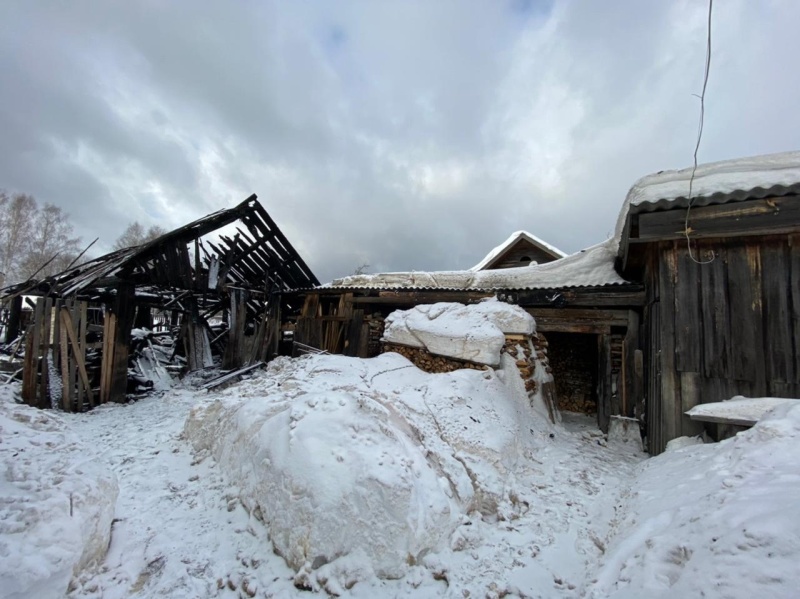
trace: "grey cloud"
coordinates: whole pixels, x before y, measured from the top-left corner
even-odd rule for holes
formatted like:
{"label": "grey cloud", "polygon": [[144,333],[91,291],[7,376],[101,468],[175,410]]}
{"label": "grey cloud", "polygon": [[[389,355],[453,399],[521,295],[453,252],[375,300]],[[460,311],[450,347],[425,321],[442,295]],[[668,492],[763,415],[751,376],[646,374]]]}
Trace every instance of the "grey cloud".
{"label": "grey cloud", "polygon": [[[173,227],[257,193],[321,279],[332,279],[368,261],[374,270],[469,268],[513,230],[525,228],[569,252],[594,244],[611,232],[627,188],[642,174],[689,164],[696,130],[704,48],[705,2],[689,0],[674,3],[626,2],[419,2],[389,4],[361,1],[334,2],[6,3],[0,8],[0,84],[5,91],[0,113],[0,188],[31,192],[70,211],[86,241],[100,234],[106,249],[131,219]],[[793,25],[800,17],[800,6],[788,0],[768,4],[733,1],[716,5],[714,61],[702,160],[797,148],[800,126],[794,114],[800,76],[793,67]]]}

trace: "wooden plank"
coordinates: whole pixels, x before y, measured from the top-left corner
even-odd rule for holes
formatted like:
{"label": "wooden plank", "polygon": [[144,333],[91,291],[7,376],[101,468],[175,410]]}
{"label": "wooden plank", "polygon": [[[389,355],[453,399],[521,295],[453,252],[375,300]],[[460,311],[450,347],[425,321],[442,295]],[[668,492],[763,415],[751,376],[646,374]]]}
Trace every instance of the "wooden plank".
{"label": "wooden plank", "polygon": [[700,255],[703,261],[709,261],[700,268],[701,287],[702,351],[703,373],[705,377],[726,378],[731,376],[731,332],[730,304],[728,300],[728,249],[720,243],[713,248],[713,254],[707,252]]}
{"label": "wooden plank", "polygon": [[20,324],[22,308],[22,295],[18,295],[7,301],[7,304],[9,312],[8,320],[6,325],[5,334],[3,341],[7,344],[12,342],[20,335]]}
{"label": "wooden plank", "polygon": [[[71,408],[75,411],[82,411],[83,407],[83,401],[82,394],[78,392],[80,378],[78,374],[78,368],[76,359],[73,351],[70,353],[71,357],[68,364],[68,383],[70,387],[72,398]],[[71,299],[68,303],[68,309],[71,315],[75,316],[76,312],[76,301]],[[61,320],[61,316],[59,312],[59,321]]]}
{"label": "wooden plank", "polygon": [[111,399],[113,374],[114,354],[114,339],[116,335],[117,316],[108,309],[105,314],[103,340],[103,350],[101,368],[101,376],[100,403],[108,403]]}
{"label": "wooden plank", "polygon": [[[78,351],[80,356],[80,360],[85,363],[86,353],[88,317],[88,304],[84,301],[77,302],[76,313],[79,320],[78,339]],[[91,386],[91,380],[84,382],[82,378],[77,385],[78,390],[76,397],[81,410],[84,403],[84,395],[88,400],[90,410],[95,406],[94,395]]]}
{"label": "wooden plank", "polygon": [[680,423],[682,416],[680,390],[677,371],[675,365],[675,296],[674,292],[677,278],[677,261],[675,245],[671,243],[661,243],[660,247],[659,266],[659,280],[661,319],[661,345],[660,349],[661,363],[661,426],[663,435],[661,442],[665,444],[680,435]]}
{"label": "wooden plank", "polygon": [[675,366],[678,372],[701,372],[701,355],[703,343],[702,335],[703,329],[702,324],[701,301],[700,297],[702,292],[700,270],[704,265],[697,264],[697,257],[693,257],[684,243],[677,247],[677,262],[675,290]]}
{"label": "wooden plank", "polygon": [[694,436],[703,433],[703,426],[695,422],[684,413],[700,403],[701,403],[700,384],[702,378],[700,374],[695,372],[680,372],[680,379],[682,408],[683,412],[681,416],[681,436]]}
{"label": "wooden plank", "polygon": [[352,316],[347,325],[347,331],[343,351],[344,355],[349,356],[358,356],[361,336],[361,328],[364,322],[364,309],[353,310]]}
{"label": "wooden plank", "polygon": [[610,420],[612,413],[611,397],[612,393],[611,368],[611,347],[610,334],[598,335],[598,385],[597,410],[598,426],[602,432],[607,433]]}
{"label": "wooden plank", "polygon": [[[692,209],[690,218],[691,234],[693,239],[728,237],[761,236],[800,231],[800,204],[797,200],[797,196],[785,196],[751,200],[706,206],[699,206]],[[685,207],[671,210],[643,213],[639,214],[638,238],[629,241],[636,242],[685,238]]]}
{"label": "wooden plank", "polygon": [[61,339],[60,332],[60,319],[58,316],[60,312],[60,308],[62,304],[62,300],[55,299],[53,303],[53,309],[55,316],[53,323],[51,336],[52,342],[52,355],[54,367],[60,371],[60,359],[61,361],[60,344]]}
{"label": "wooden plank", "polygon": [[[62,327],[66,330],[68,336],[73,357],[77,365],[79,373],[87,394],[91,399],[92,393],[91,388],[87,372],[85,363],[74,327],[71,315],[67,309],[63,307],[61,314]],[[82,411],[82,405],[77,405],[77,410]]]}
{"label": "wooden plank", "polygon": [[50,339],[52,320],[52,299],[47,296],[44,300],[44,308],[41,332],[39,354],[41,358],[39,366],[39,407],[44,408],[51,408],[49,388],[49,359]]}
{"label": "wooden plank", "polygon": [[[69,375],[69,367],[70,363],[69,356],[69,348],[66,328],[59,326],[60,346],[61,359],[60,364],[62,380],[62,398],[61,406],[64,411],[72,411],[73,400],[72,402],[73,391]],[[61,309],[67,308],[59,308],[59,315]],[[59,324],[61,319],[59,318]]]}
{"label": "wooden plank", "polygon": [[728,248],[728,278],[731,326],[732,372],[736,379],[754,382],[765,381],[761,288],[761,273],[760,258],[757,247],[750,248],[737,244]]}
{"label": "wooden plank", "polygon": [[36,387],[35,382],[36,378],[35,367],[36,359],[34,349],[34,331],[35,325],[31,325],[25,339],[25,353],[23,365],[23,371],[22,388],[21,392],[23,401],[28,405],[36,405],[35,397],[36,391]]}
{"label": "wooden plank", "polygon": [[791,316],[789,325],[791,329],[794,342],[793,347],[794,354],[793,361],[794,383],[800,383],[800,235],[794,235],[789,238],[788,260],[789,264],[789,289],[791,294],[790,301]]}
{"label": "wooden plank", "polygon": [[794,353],[791,322],[791,301],[789,251],[787,240],[761,244],[763,312],[764,326],[765,374],[768,385],[767,394],[776,395],[772,389],[773,383],[784,383],[794,380]]}
{"label": "wooden plank", "polygon": [[635,369],[635,353],[638,349],[639,339],[639,316],[635,311],[630,311],[627,329],[623,344],[622,368],[621,379],[622,387],[620,395],[620,413],[627,417],[634,417],[634,408],[640,400],[640,389],[637,387],[635,379],[636,374]]}
{"label": "wooden plank", "polygon": [[23,385],[23,391],[27,390],[27,393],[23,397],[28,405],[40,407],[40,400],[38,380],[39,380],[39,360],[41,354],[42,325],[44,318],[44,299],[38,298],[33,311],[33,321],[32,325],[33,333],[30,348],[30,352],[26,351],[25,355],[26,361],[26,371],[28,374],[27,389]]}
{"label": "wooden plank", "polygon": [[129,283],[122,283],[117,290],[117,298],[115,304],[115,311],[117,318],[114,337],[113,366],[110,397],[112,401],[122,402],[126,401],[128,364],[128,356],[130,341],[130,332],[135,310],[135,293],[133,285]]}
{"label": "wooden plank", "polygon": [[263,366],[264,362],[259,361],[259,362],[244,367],[231,372],[226,373],[204,384],[201,388],[207,390],[215,388],[240,376]]}

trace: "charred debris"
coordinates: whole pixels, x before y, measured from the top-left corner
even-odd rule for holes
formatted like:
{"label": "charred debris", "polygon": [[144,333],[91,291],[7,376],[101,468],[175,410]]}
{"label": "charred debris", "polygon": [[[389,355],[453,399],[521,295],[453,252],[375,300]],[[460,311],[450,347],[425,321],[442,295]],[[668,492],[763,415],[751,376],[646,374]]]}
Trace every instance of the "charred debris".
{"label": "charred debris", "polygon": [[169,386],[174,377],[218,365],[227,374],[263,363],[279,351],[281,311],[292,311],[291,298],[282,299],[281,291],[318,286],[319,281],[254,195],[233,208],[217,211],[144,244],[115,251],[42,280],[32,280],[2,290],[1,348],[3,353],[3,380],[21,379],[23,400],[30,405],[79,412],[109,401],[124,401],[132,394]]}

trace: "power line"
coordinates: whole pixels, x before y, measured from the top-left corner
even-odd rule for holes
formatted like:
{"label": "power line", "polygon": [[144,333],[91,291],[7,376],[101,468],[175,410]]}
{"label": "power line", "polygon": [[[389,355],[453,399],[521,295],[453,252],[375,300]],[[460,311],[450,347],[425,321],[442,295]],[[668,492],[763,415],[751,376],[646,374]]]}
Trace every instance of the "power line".
{"label": "power line", "polygon": [[695,263],[702,264],[706,264],[714,261],[714,254],[708,261],[699,261],[693,255],[690,236],[691,230],[689,224],[689,220],[691,208],[694,201],[693,194],[693,186],[696,172],[698,165],[698,153],[702,138],[704,125],[705,103],[705,97],[709,76],[711,63],[712,33],[712,20],[713,0],[709,0],[707,23],[707,41],[704,76],[702,90],[699,97],[700,101],[700,115],[697,138],[693,156],[693,167],[689,182],[688,206],[686,211],[684,232],[686,239],[689,256]]}

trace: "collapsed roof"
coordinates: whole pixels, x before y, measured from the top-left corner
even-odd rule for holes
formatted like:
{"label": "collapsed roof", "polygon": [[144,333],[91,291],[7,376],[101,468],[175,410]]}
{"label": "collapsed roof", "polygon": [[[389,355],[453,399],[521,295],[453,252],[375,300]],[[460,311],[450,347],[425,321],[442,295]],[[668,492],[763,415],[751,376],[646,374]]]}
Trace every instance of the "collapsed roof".
{"label": "collapsed roof", "polygon": [[204,293],[239,288],[261,293],[318,285],[318,280],[253,194],[237,206],[215,212],[141,245],[115,251],[40,281],[29,281],[5,290],[7,295],[23,293],[49,295],[55,297],[81,296],[85,297],[102,296],[124,282],[136,285],[138,295],[170,296],[177,292]]}

